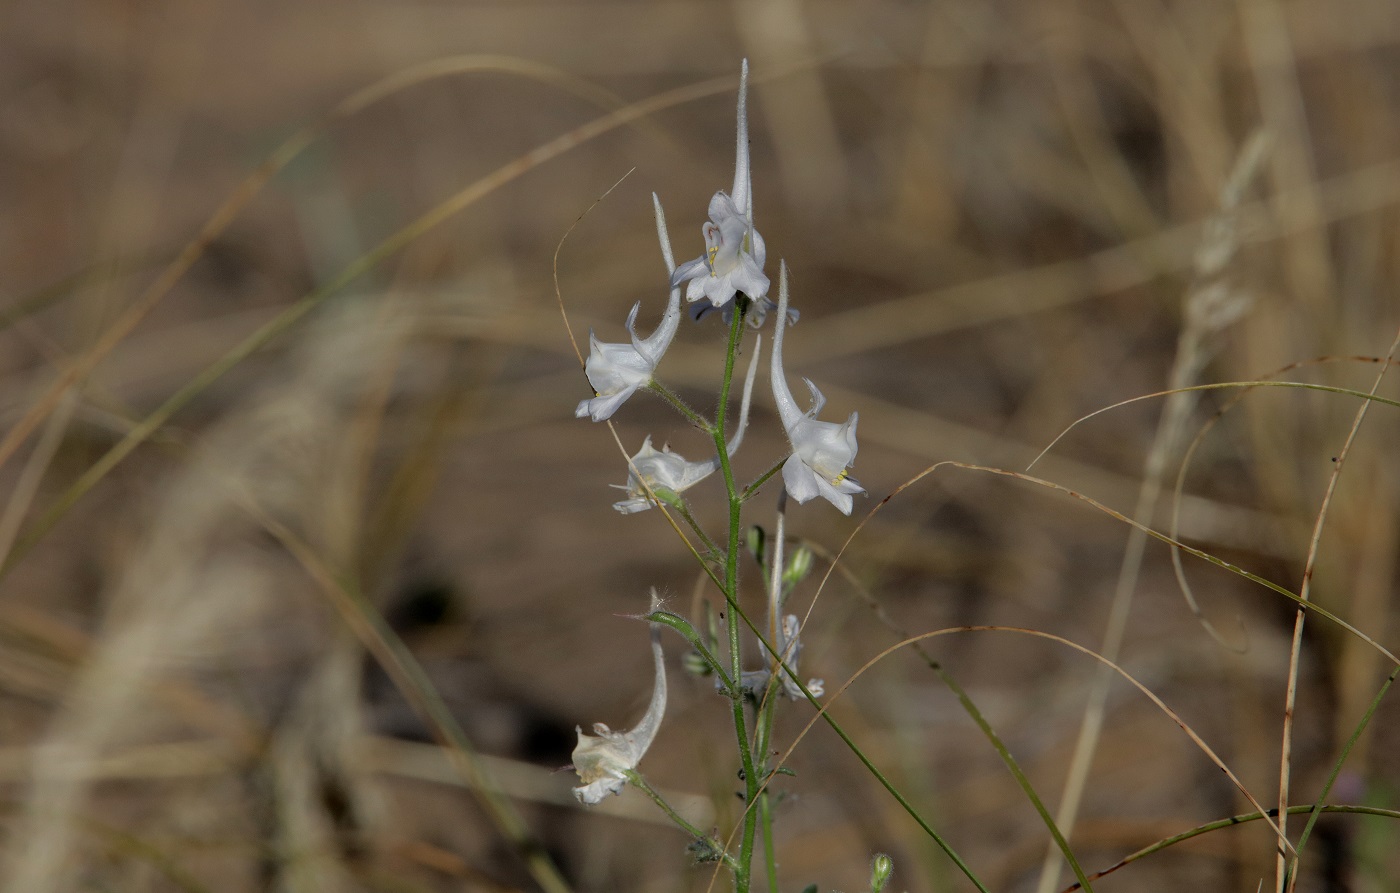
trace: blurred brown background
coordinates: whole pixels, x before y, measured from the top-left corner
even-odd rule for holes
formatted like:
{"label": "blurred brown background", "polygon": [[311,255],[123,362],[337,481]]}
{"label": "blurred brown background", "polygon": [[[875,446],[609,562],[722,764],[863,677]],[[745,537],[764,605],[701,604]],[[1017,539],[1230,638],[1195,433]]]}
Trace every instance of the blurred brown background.
{"label": "blurred brown background", "polygon": [[[830,398],[826,419],[861,412],[856,517],[815,502],[790,514],[789,532],[834,552],[878,501],[932,462],[950,459],[1018,470],[1079,415],[1168,386],[1190,295],[1212,288],[1245,311],[1236,322],[1195,330],[1199,381],[1251,380],[1303,360],[1286,378],[1368,390],[1378,374],[1377,358],[1395,338],[1400,188],[1400,7],[1385,0],[608,3],[20,2],[0,6],[0,274],[5,578],[0,586],[0,869],[6,890],[509,890],[534,884],[397,686],[352,630],[337,592],[360,592],[404,640],[570,883],[578,890],[707,890],[710,868],[690,868],[683,838],[635,791],[585,815],[572,802],[573,726],[631,726],[652,683],[641,612],[654,585],[685,613],[710,592],[659,513],[623,517],[610,510],[626,468],[607,429],[571,417],[587,390],[556,302],[552,267],[576,337],[619,341],[632,303],[650,331],[666,297],[648,193],[664,201],[678,258],[697,256],[708,196],[731,183],[738,60],[750,58],[753,177],[770,276],[786,258],[802,320],[787,339],[789,377],[810,376]],[[1129,528],[1082,503],[1028,483],[946,467],[898,495],[854,539],[811,615],[802,669],[832,690],[897,637],[862,600],[865,591],[909,634],[974,623],[1038,628],[1099,649]],[[1205,614],[1237,652],[1215,643],[1185,605],[1164,546],[1149,544],[1120,662],[1188,721],[1266,805],[1275,803],[1292,609],[1283,597],[1188,557],[1185,567]],[[1034,890],[1047,833],[991,748],[927,667],[906,650],[877,664],[832,711],[994,890]],[[1186,479],[1181,532],[1190,541],[1296,592],[1322,497],[1360,401],[1336,394],[1276,389],[1251,393],[1205,436]],[[895,856],[895,890],[971,889],[833,735],[819,726],[795,752],[777,823],[782,889],[862,889],[871,852]],[[1074,843],[1087,869],[1248,804],[1169,719],[1123,682],[1115,683]],[[1064,646],[1003,633],[963,633],[926,643],[977,702],[1054,808],[1096,666]],[[1395,644],[1399,414],[1375,404],[1347,458],[1320,543],[1312,596],[1382,643]],[[1390,667],[1372,648],[1315,617],[1305,634],[1293,762],[1294,803],[1311,803]],[[709,681],[685,676],[670,637],[671,709],[643,768],[654,783],[726,833],[737,815],[732,730]],[[1131,514],[1164,400],[1117,408],[1073,430],[1034,472]],[[1159,853],[1100,882],[1107,890],[1252,890],[1273,878],[1271,835],[1256,822]],[[1325,817],[1305,855],[1302,890],[1391,891],[1400,872],[1392,819]],[[1328,800],[1400,808],[1400,713],[1384,700]],[[684,325],[660,375],[699,407],[711,408],[722,348],[718,321]],[[187,255],[194,263],[166,289],[173,263],[283,141],[330,113],[326,129]],[[704,439],[644,394],[614,418],[629,453],[648,435],[698,458]],[[472,184],[510,164],[516,176],[347,277],[374,248]],[[752,478],[783,456],[782,432],[764,392],[737,467]],[[308,294],[319,305],[216,379],[202,372]],[[183,387],[199,388],[108,474],[82,477]],[[1270,142],[1226,218],[1220,191],[1254,132]],[[1185,422],[1163,472],[1169,489],[1188,440],[1234,392],[1210,392]],[[586,127],[618,109],[695,86],[685,97],[595,135]],[[723,523],[717,481],[693,500],[706,523]],[[790,705],[779,730],[785,747],[812,712]],[[394,74],[397,84],[336,114],[341,101]],[[753,502],[748,523],[772,525],[768,495]],[[1171,523],[1166,497],[1149,522]]]}

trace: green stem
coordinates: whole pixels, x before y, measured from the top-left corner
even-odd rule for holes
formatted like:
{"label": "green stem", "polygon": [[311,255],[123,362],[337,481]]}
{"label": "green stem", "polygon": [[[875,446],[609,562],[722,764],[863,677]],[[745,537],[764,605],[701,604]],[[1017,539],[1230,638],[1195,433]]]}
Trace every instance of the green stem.
{"label": "green stem", "polygon": [[[854,741],[827,711],[822,711],[821,717],[876,780],[919,826],[922,831],[930,838],[981,893],[991,893],[969,866],[942,836],[938,834],[928,822],[888,778],[879,770]],[[804,692],[814,704],[821,705],[804,687]]]}
{"label": "green stem", "polygon": [[943,683],[948,687],[994,748],[1013,777],[1039,815],[1078,881],[1078,885],[1087,891],[1092,891],[1089,879],[1054,819],[1014,757],[966,692],[939,663],[934,662],[933,669]]}
{"label": "green stem", "polygon": [[759,806],[760,818],[763,828],[763,843],[765,863],[769,893],[778,893],[777,866],[775,849],[771,831],[772,827],[772,807],[769,793],[765,790],[759,797]]}
{"label": "green stem", "polygon": [[[758,741],[755,750],[763,762],[765,774],[769,773],[769,755],[776,704],[784,689],[781,676],[789,655],[782,647],[782,579],[784,563],[786,493],[785,489],[779,491],[777,513],[772,546],[766,550],[768,561],[768,635],[771,641],[770,649],[783,651],[770,662],[770,672],[764,695],[756,710],[758,718]],[[763,792],[760,796],[760,820],[762,827],[767,874],[770,893],[777,893],[777,866],[772,840],[772,814],[766,776]]]}
{"label": "green stem", "polygon": [[715,423],[712,432],[728,497],[729,511],[728,545],[725,554],[724,594],[730,614],[728,621],[731,678],[736,682],[735,696],[732,701],[732,714],[745,783],[745,812],[738,866],[735,871],[735,893],[748,893],[752,855],[758,812],[752,808],[761,783],[756,771],[749,740],[743,700],[737,689],[742,675],[740,643],[738,591],[738,558],[740,547],[742,499],[738,493],[727,449],[726,419],[736,355],[744,322],[745,299],[736,294],[725,358],[725,364]]}

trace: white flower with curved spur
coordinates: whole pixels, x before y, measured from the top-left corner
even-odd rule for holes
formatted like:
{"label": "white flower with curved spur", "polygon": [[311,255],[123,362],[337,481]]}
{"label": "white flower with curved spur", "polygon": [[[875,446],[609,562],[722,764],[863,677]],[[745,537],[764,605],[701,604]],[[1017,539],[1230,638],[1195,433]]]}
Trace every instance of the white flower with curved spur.
{"label": "white flower with curved spur", "polygon": [[786,265],[780,267],[778,315],[771,358],[772,389],[781,420],[794,452],[783,465],[783,477],[787,492],[799,503],[805,503],[817,496],[823,497],[844,514],[850,515],[853,504],[852,495],[866,491],[849,476],[848,468],[853,462],[857,451],[856,432],[858,414],[853,412],[847,421],[841,424],[820,421],[816,418],[826,400],[810,380],[804,379],[812,395],[813,405],[805,414],[800,411],[787,384],[782,364],[782,343],[787,321],[788,287]]}
{"label": "white flower with curved spur", "polygon": [[[625,486],[613,485],[628,492],[628,498],[613,504],[614,509],[625,514],[641,512],[651,508],[654,502],[649,493],[657,496],[678,495],[708,477],[721,467],[718,455],[706,461],[692,462],[665,446],[659,451],[654,449],[649,435],[637,454],[629,459],[629,480]],[[756,374],[762,339],[756,339],[744,385],[738,425],[726,446],[728,455],[732,457],[740,446],[747,428],[752,390]]]}
{"label": "white flower with curved spur", "polygon": [[[576,729],[578,742],[572,756],[572,765],[584,785],[573,789],[576,798],[583,804],[596,805],[609,795],[620,793],[626,782],[626,772],[635,769],[653,741],[665,712],[667,696],[667,687],[659,624],[651,623],[651,643],[654,657],[655,679],[651,702],[645,714],[635,728],[627,732],[615,732],[601,722],[592,726],[596,737],[583,734],[581,728]],[[652,589],[650,614],[660,609],[661,601]]]}
{"label": "white flower with curved spur", "polygon": [[731,193],[717,192],[711,199],[708,210],[709,221],[702,227],[706,248],[705,254],[675,268],[670,281],[673,288],[686,283],[686,300],[692,303],[699,302],[690,312],[697,319],[712,309],[721,309],[728,315],[736,293],[742,292],[762,309],[771,281],[762,271],[767,256],[764,241],[753,225],[753,209],[746,108],[748,65],[744,59],[738,97],[736,167]]}
{"label": "white flower with curved spur", "polygon": [[[648,338],[640,339],[634,329],[640,301],[631,310],[626,325],[631,337],[630,343],[602,343],[590,329],[590,352],[585,365],[585,373],[596,396],[580,402],[576,410],[576,418],[589,417],[596,422],[608,419],[637,389],[650,383],[655,369],[674,337],[680,321],[680,289],[673,286],[662,322]],[[674,269],[674,259],[659,199],[653,194],[658,236],[668,271]]]}

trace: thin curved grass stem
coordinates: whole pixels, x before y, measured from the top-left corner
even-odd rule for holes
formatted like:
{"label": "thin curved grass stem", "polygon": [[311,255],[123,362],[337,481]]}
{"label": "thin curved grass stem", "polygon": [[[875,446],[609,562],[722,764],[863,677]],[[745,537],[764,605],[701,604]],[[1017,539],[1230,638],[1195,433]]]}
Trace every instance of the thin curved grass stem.
{"label": "thin curved grass stem", "polygon": [[[975,872],[893,784],[870,760],[834,718],[830,716],[827,709],[835,698],[829,699],[824,706],[786,664],[781,664],[782,670],[788,674],[817,712],[791,744],[773,763],[773,769],[758,788],[762,794],[778,769],[786,763],[798,745],[820,719],[830,727],[870,773],[916,823],[920,828],[979,891],[990,893]],[[741,612],[739,616],[768,652],[770,658],[777,659],[778,655],[771,642],[766,639],[749,617]],[[752,811],[751,804],[745,810]]]}
{"label": "thin curved grass stem", "polygon": [[[1151,522],[1161,496],[1168,460],[1174,451],[1197,400],[1195,393],[1179,389],[1188,386],[1204,363],[1205,341],[1209,331],[1188,312],[1177,342],[1177,349],[1168,381],[1173,393],[1168,396],[1148,450],[1142,480],[1132,517],[1142,525]],[[1102,732],[1113,675],[1107,667],[1100,666],[1094,675],[1055,817],[1067,840],[1071,839]],[[1120,657],[1148,540],[1147,535],[1137,526],[1128,531],[1099,653],[1115,663]],[[1054,843],[1045,852],[1037,893],[1052,893],[1060,880],[1060,868]],[[1194,288],[1185,299],[1189,303],[1197,292]]]}
{"label": "thin curved grass stem", "polygon": [[[1039,630],[1002,626],[982,625],[955,627],[932,631],[904,640],[885,649],[862,665],[827,702],[823,710],[829,708],[832,702],[849,688],[857,678],[886,657],[901,648],[928,639],[956,633],[977,632],[1005,632],[1052,641],[1070,648],[1106,665],[1150,700],[1157,708],[1174,722],[1212,763],[1224,773],[1247,800],[1262,814],[1268,812],[1207,743],[1173,710],[1145,685],[1114,663],[1109,661],[1091,649],[1057,635]],[[1278,831],[1277,822],[1267,821],[1279,838],[1280,844],[1292,852],[1292,847]]]}
{"label": "thin curved grass stem", "polygon": [[65,300],[94,283],[106,283],[129,274],[145,272],[156,267],[170,263],[172,259],[169,251],[159,252],[152,251],[140,256],[125,256],[94,261],[83,268],[57,281],[10,302],[0,309],[0,332],[7,330],[19,322]]}
{"label": "thin curved grass stem", "polygon": [[1194,548],[1152,528],[1140,524],[1089,496],[1059,484],[1027,474],[989,466],[946,460],[929,467],[909,481],[906,486],[945,466],[1009,477],[1057,491],[1087,504],[1099,511],[1125,524],[1142,528],[1147,535],[1270,590],[1303,607],[1306,611],[1324,618],[1369,645],[1394,665],[1400,666],[1400,658],[1383,645],[1342,618],[1310,601],[1305,602],[1289,589],[1202,550]]}
{"label": "thin curved grass stem", "polygon": [[837,721],[830,714],[829,709],[832,704],[860,674],[894,649],[889,649],[864,666],[823,705],[790,670],[783,666],[809,701],[817,708],[817,712],[808,722],[790,745],[775,762],[775,768],[785,764],[797,747],[820,719],[836,734],[870,774],[894,799],[927,836],[981,893],[990,893],[989,889],[944,837],[940,835],[884,773],[877,767]]}
{"label": "thin curved grass stem", "polygon": [[[1090,875],[1090,880],[1099,880],[1145,857],[1207,833],[1276,816],[1278,810],[1270,809],[1266,814],[1258,812],[1238,815],[1204,824],[1168,838],[1156,842],[1133,853],[1111,866]],[[1366,815],[1400,820],[1400,811],[1368,806],[1337,804],[1319,805],[1293,805],[1286,811],[1291,815],[1299,815],[1311,812]],[[1078,883],[1065,887],[1062,893],[1069,893],[1081,889]]]}
{"label": "thin curved grass stem", "polygon": [[102,334],[94,345],[70,365],[0,441],[0,466],[7,462],[14,452],[56,405],[61,393],[91,373],[103,359],[137,327],[271,179],[336,123],[403,89],[437,77],[473,71],[503,70],[559,84],[604,105],[616,105],[618,100],[599,88],[577,89],[582,82],[559,69],[503,55],[471,55],[436,60],[401,70],[348,96],[318,120],[302,128],[277,147],[259,167],[247,176],[228,196],[191,241],[187,243],[143,294]]}
{"label": "thin curved grass stem", "polygon": [[941,664],[936,664],[933,669],[940,679],[958,699],[965,712],[972,718],[999,756],[1045,825],[1060,852],[1083,888],[1091,891],[1090,881],[1072,850],[1065,835],[1037,793],[1017,761],[964,689],[951,676]]}
{"label": "thin curved grass stem", "polygon": [[[674,507],[676,511],[696,535],[699,540],[712,555],[717,556],[721,554],[721,550],[708,534],[693,516],[685,502],[682,501]],[[709,562],[701,558],[702,563],[708,568]],[[711,575],[717,584],[721,582],[712,573]]]}
{"label": "thin curved grass stem", "polygon": [[[831,571],[839,569],[843,576],[867,605],[875,614],[878,620],[901,639],[909,642],[909,646],[955,695],[965,709],[998,749],[1004,760],[1011,760],[1008,769],[1014,766],[1014,759],[1001,743],[966,693],[941,664],[922,644],[916,637],[912,637],[894,621],[859,579],[842,564],[837,564],[837,558],[815,544],[806,544],[829,562]],[[1075,868],[1079,866],[1065,838],[1056,838],[1052,826],[1052,846]],[[1035,804],[1038,799],[1033,789],[1022,788]],[[1020,772],[1016,766],[1013,770],[1013,776]],[[1065,846],[1060,849],[1061,841]]]}
{"label": "thin curved grass stem", "polygon": [[[1298,606],[1291,645],[1282,728],[1279,782],[1279,824],[1281,833],[1286,832],[1288,807],[1290,795],[1292,737],[1304,629],[1306,621],[1305,606],[1310,603],[1311,586],[1322,536],[1336,489],[1344,466],[1372,403],[1366,401],[1358,408],[1343,445],[1333,461],[1326,490],[1314,524],[1298,595]],[[1296,883],[1298,856],[1296,850],[1291,859],[1281,851],[1277,861],[1277,889],[1282,893],[1289,893]],[[1369,393],[1375,395],[1390,368],[1387,361],[1378,372]],[[1397,333],[1386,356],[1388,362],[1400,349],[1400,332]]]}
{"label": "thin curved grass stem", "polygon": [[533,836],[524,820],[494,782],[466,734],[411,652],[351,579],[330,569],[315,551],[278,520],[270,516],[246,494],[237,494],[238,502],[292,553],[317,583],[347,625],[432,729],[452,762],[527,867],[533,878],[546,893],[569,893],[572,889],[554,864],[544,846]]}
{"label": "thin curved grass stem", "polygon": [[[722,582],[710,564],[685,535],[666,505],[651,488],[644,476],[640,474],[623,444],[612,421],[608,419],[606,423],[617,447],[627,465],[631,477],[640,482],[649,500],[653,503],[700,566],[702,570],[716,586],[722,588]],[[708,542],[708,536],[703,540]]]}
{"label": "thin curved grass stem", "polygon": [[[1202,424],[1185,451],[1179,466],[1173,491],[1171,521],[1167,533],[1173,542],[1179,539],[1181,508],[1186,481],[1196,453],[1213,427],[1242,402],[1252,389],[1246,388],[1234,394]],[[1171,552],[1173,568],[1180,590],[1189,608],[1203,628],[1217,643],[1229,650],[1242,655],[1248,644],[1235,644],[1228,641],[1204,614],[1189,583],[1181,557],[1181,549],[1173,545]],[[1384,368],[1396,365],[1393,358],[1365,356],[1334,356],[1328,355],[1287,364],[1263,376],[1263,380],[1271,380],[1305,366],[1347,362],[1379,364]],[[1237,620],[1237,630],[1242,638],[1246,633],[1242,623]]]}
{"label": "thin curved grass stem", "polygon": [[68,391],[61,397],[22,470],[0,516],[0,563],[8,557],[23,520],[30,508],[46,473],[63,440],[79,401],[77,391]]}
{"label": "thin curved grass stem", "polygon": [[1081,424],[1104,413],[1143,401],[1167,397],[1174,394],[1228,389],[1257,388],[1292,388],[1317,391],[1357,397],[1369,403],[1378,403],[1400,409],[1400,400],[1386,398],[1367,391],[1302,382],[1265,380],[1210,383],[1170,389],[1137,396],[1102,407],[1077,419],[1060,432],[1025,468],[1028,472],[1065,437]]}
{"label": "thin curved grass stem", "polygon": [[[339,290],[476,201],[540,165],[614,129],[646,117],[665,108],[729,89],[733,79],[719,78],[661,93],[590,121],[539,146],[461,190],[350,263],[340,274],[302,298],[196,375],[131,430],[80,476],[29,528],[0,567],[0,579],[49,532],[61,517],[129,454],[218,379],[288,329]],[[159,302],[262,187],[337,118],[352,113],[392,91],[386,84],[403,82],[402,75],[355,94],[324,119],[293,136],[237,188],[196,237],[137,302],[111,327],[77,365],[69,368],[0,440],[1,466],[53,408],[65,389],[91,371]]]}
{"label": "thin curved grass stem", "polygon": [[[1400,668],[1396,668],[1389,674],[1356,727],[1343,747],[1308,816],[1307,822],[1296,846],[1297,860],[1301,860],[1301,856],[1319,817],[1323,809],[1323,805],[1359,738],[1374,716],[1389,689],[1400,675]],[[1297,865],[1289,871],[1290,883],[1296,883]]]}

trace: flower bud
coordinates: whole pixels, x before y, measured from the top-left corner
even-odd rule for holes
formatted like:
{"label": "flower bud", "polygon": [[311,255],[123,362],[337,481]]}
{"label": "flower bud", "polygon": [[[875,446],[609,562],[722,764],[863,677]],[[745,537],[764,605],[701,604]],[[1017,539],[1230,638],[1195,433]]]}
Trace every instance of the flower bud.
{"label": "flower bud", "polygon": [[782,580],[784,591],[789,591],[809,575],[813,567],[814,557],[811,549],[804,545],[799,545],[793,552],[787,566],[784,570]]}
{"label": "flower bud", "polygon": [[766,532],[760,525],[752,525],[745,533],[745,547],[760,565],[764,565],[766,554]]}
{"label": "flower bud", "polygon": [[870,887],[871,893],[881,893],[887,884],[893,870],[893,862],[891,857],[885,854],[876,854],[872,860]]}

